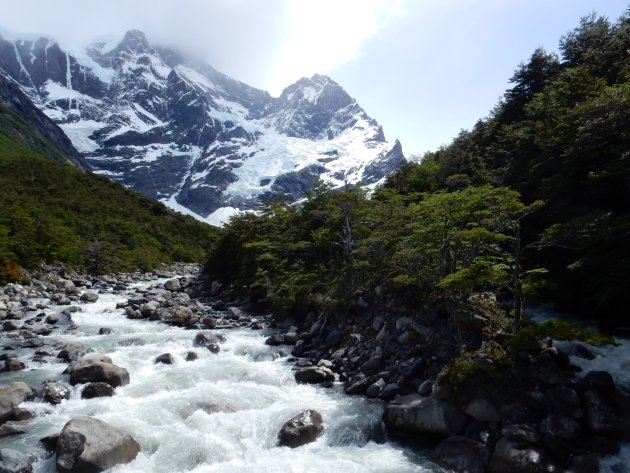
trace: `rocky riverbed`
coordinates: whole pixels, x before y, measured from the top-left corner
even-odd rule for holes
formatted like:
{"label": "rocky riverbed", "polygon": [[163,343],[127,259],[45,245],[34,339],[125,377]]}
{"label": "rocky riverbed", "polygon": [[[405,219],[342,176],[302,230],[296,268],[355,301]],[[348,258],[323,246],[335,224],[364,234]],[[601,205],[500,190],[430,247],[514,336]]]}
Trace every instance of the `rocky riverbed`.
{"label": "rocky riverbed", "polygon": [[357,313],[340,321],[313,312],[302,324],[288,320],[278,326],[269,315],[252,313],[252,300],[238,298],[217,282],[207,285],[198,276],[198,267],[181,265],[157,272],[95,277],[51,267],[24,285],[8,285],[0,290],[0,465],[9,472],[102,471],[116,466],[116,471],[275,471],[299,466],[300,471],[318,471],[329,466],[346,471],[403,472],[442,471],[442,467],[463,472],[626,471],[628,420],[627,376],[605,361],[627,352],[628,347],[592,348],[580,343],[544,341],[532,352],[516,353],[517,364],[497,370],[496,384],[453,386],[444,374],[444,365],[457,349],[487,343],[479,333],[489,317],[487,300],[480,311],[445,318],[437,306],[414,312],[372,300],[359,300]]}
{"label": "rocky riverbed", "polygon": [[268,327],[269,317],[250,314],[238,307],[240,301],[225,301],[208,294],[200,299],[195,267],[181,266],[157,273],[124,275],[94,278],[56,269],[32,279],[31,285],[7,285],[0,294],[2,325],[0,336],[3,363],[0,378],[1,435],[0,440],[1,470],[10,472],[101,471],[114,467],[117,472],[274,471],[297,468],[301,471],[319,471],[323,468],[341,468],[345,471],[404,472],[441,471],[439,467],[413,450],[384,441],[381,404],[345,395],[339,382],[331,389],[295,382],[289,347],[272,347],[263,342],[277,330]]}

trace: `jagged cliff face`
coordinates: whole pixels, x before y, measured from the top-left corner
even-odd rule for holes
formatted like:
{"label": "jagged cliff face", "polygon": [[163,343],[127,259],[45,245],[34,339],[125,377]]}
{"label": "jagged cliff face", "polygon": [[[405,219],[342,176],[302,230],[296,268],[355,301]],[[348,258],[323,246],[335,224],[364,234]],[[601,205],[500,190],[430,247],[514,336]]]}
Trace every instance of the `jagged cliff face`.
{"label": "jagged cliff face", "polygon": [[173,51],[151,46],[142,32],[130,30],[114,48],[100,42],[90,46],[85,57],[76,58],[61,49],[58,44],[46,38],[11,41],[0,39],[0,72],[16,81],[38,107],[59,124],[82,154],[94,172],[105,175],[178,210],[186,211],[213,222],[237,209],[254,208],[267,198],[282,196],[291,201],[299,199],[320,180],[337,186],[360,181],[374,186],[404,161],[400,143],[391,144],[386,141],[381,127],[337,84],[329,78],[320,75],[301,79],[284,90],[278,98],[230,78],[208,66],[190,62]]}

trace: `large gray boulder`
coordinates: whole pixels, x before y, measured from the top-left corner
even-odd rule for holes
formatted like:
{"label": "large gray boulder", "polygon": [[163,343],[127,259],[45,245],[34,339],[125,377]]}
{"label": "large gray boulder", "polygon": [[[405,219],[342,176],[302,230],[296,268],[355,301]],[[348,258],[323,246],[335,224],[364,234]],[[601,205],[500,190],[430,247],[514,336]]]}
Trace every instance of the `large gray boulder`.
{"label": "large gray boulder", "polygon": [[528,443],[503,437],[497,443],[488,467],[488,473],[545,473],[557,470],[542,448]]}
{"label": "large gray boulder", "polygon": [[295,372],[295,378],[298,383],[316,384],[323,383],[329,381],[334,381],[334,373],[330,369],[323,367],[307,367],[299,370]]}
{"label": "large gray boulder", "polygon": [[13,383],[6,385],[0,387],[0,423],[4,422],[13,418],[15,414],[15,409],[24,401],[33,394],[32,390],[23,382],[13,382]]}
{"label": "large gray boulder", "polygon": [[86,355],[69,367],[70,379],[70,384],[74,385],[82,383],[97,382],[104,382],[114,387],[125,385],[129,383],[129,374],[126,369],[113,364],[110,358],[104,355]]}
{"label": "large gray boulder", "polygon": [[166,281],[164,284],[165,289],[166,289],[173,292],[178,291],[181,289],[181,285],[178,279],[173,279]]}
{"label": "large gray boulder", "polygon": [[437,446],[434,453],[444,465],[459,473],[484,473],[490,456],[490,452],[487,446],[481,443],[462,436],[454,436],[446,439]]}
{"label": "large gray boulder", "polygon": [[192,310],[187,307],[178,305],[173,307],[169,309],[158,310],[160,320],[164,323],[179,326],[186,326],[191,324],[193,318],[193,314]]}
{"label": "large gray boulder", "polygon": [[59,473],[75,473],[100,472],[111,468],[117,465],[129,463],[136,457],[140,450],[140,446],[130,435],[115,428],[99,420],[88,417],[75,417],[65,425],[59,437],[56,450],[57,457],[56,464]]}
{"label": "large gray boulder", "polygon": [[467,419],[466,414],[456,407],[446,402],[432,397],[425,398],[415,394],[411,394],[390,402],[386,408],[384,419],[389,432],[401,434],[418,433],[434,434],[446,436],[452,436],[461,433],[465,426]]}
{"label": "large gray boulder", "polygon": [[0,449],[0,473],[31,473],[33,470],[28,458],[25,454],[12,449]]}
{"label": "large gray boulder", "polygon": [[94,303],[98,301],[99,297],[100,296],[96,293],[92,292],[84,292],[80,297],[80,301],[87,303]]}
{"label": "large gray boulder", "polygon": [[280,446],[286,446],[294,448],[304,445],[311,442],[315,441],[322,431],[323,427],[323,420],[321,414],[313,410],[307,410],[293,417],[283,425],[278,435],[278,442]]}

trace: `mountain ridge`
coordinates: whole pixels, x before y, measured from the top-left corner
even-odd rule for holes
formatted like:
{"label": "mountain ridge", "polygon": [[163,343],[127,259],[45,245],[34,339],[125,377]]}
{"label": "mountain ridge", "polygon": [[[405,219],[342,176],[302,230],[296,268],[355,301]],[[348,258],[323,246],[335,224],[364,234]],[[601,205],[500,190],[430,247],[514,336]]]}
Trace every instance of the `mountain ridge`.
{"label": "mountain ridge", "polygon": [[99,42],[86,48],[89,61],[72,56],[49,38],[10,41],[0,38],[0,73],[12,78],[41,110],[59,124],[82,154],[91,169],[176,209],[215,224],[213,213],[218,211],[221,216],[257,207],[270,198],[297,201],[321,180],[334,187],[362,182],[374,187],[406,161],[400,143],[387,143],[382,129],[339,84],[322,74],[301,79],[289,86],[277,97],[231,78],[208,65],[191,61],[176,51],[160,46],[152,46],[142,31],[130,29],[116,45]]}

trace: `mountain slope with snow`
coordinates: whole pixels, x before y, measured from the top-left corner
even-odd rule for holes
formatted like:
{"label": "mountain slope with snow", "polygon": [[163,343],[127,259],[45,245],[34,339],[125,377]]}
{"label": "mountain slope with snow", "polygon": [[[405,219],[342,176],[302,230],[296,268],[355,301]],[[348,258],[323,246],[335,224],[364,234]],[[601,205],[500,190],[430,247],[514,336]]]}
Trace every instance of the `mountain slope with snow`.
{"label": "mountain slope with snow", "polygon": [[320,180],[335,186],[359,182],[375,185],[404,162],[400,143],[388,144],[381,127],[334,81],[321,75],[301,79],[285,89],[278,98],[228,77],[207,65],[196,63],[171,50],[150,45],[142,31],[131,30],[117,43],[96,43],[88,47],[85,55],[73,56],[49,38],[0,40],[0,73],[13,79],[41,110],[58,123],[95,173],[104,175],[174,208],[215,224],[233,211],[255,208],[267,199],[281,196],[290,201],[298,200]]}

